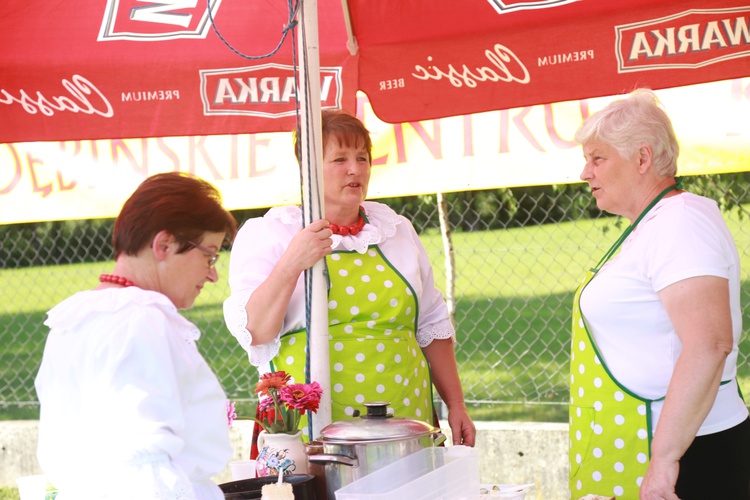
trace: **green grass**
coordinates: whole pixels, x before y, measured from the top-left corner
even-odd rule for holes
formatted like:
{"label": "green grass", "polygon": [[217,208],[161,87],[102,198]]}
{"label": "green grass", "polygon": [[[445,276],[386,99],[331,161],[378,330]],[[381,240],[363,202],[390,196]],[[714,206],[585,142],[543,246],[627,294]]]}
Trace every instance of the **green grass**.
{"label": "green grass", "polygon": [[[459,343],[457,353],[462,381],[472,416],[478,420],[566,421],[568,394],[567,376],[570,311],[573,293],[584,271],[595,263],[619,234],[611,218],[592,221],[503,230],[453,234],[456,274],[456,320]],[[0,346],[0,419],[36,419],[38,415],[33,379],[39,365],[47,329],[43,325],[46,311],[73,292],[95,287],[99,273],[111,271],[112,262],[0,271]],[[203,333],[198,345],[231,398],[240,401],[240,415],[250,416],[257,371],[247,362],[247,356],[224,326],[221,305],[229,291],[226,279],[228,258],[226,254],[219,262],[220,283],[206,288],[186,316],[197,324]],[[744,322],[746,332],[750,324],[750,243],[738,220],[730,218],[728,222],[742,255]],[[428,231],[422,238],[434,265],[437,286],[445,290],[442,242],[438,231]],[[740,384],[745,394],[750,394],[750,340],[745,334],[741,346]],[[14,381],[6,387],[2,381]]]}
{"label": "green grass", "polygon": [[20,500],[20,496],[17,488],[4,487],[0,487],[0,500]]}

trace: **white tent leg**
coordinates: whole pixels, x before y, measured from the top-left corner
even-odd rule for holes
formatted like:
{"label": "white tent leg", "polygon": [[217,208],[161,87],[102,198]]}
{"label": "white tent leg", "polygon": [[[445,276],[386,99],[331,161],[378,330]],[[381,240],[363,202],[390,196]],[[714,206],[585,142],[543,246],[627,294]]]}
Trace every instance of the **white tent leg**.
{"label": "white tent leg", "polygon": [[[301,6],[299,23],[301,35],[298,40],[298,52],[300,63],[300,93],[299,97],[301,113],[301,145],[303,172],[303,202],[305,217],[304,226],[323,217],[324,209],[322,167],[321,102],[320,93],[320,75],[318,29],[318,13],[317,0],[303,0]],[[314,439],[320,436],[320,431],[331,422],[331,396],[328,327],[327,282],[324,275],[325,265],[323,259],[312,267],[311,317],[309,326],[310,342],[310,365],[311,380],[316,381],[322,386],[323,393],[318,412],[312,415],[313,432],[311,438]]]}

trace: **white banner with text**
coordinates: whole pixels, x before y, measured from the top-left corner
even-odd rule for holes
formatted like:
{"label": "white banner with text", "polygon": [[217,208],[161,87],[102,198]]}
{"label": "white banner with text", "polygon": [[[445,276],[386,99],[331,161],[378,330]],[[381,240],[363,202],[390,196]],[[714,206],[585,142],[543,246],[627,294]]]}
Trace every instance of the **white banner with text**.
{"label": "white banner with text", "polygon": [[[299,165],[294,157],[290,132],[265,134],[0,144],[0,224],[112,217],[116,216],[125,200],[145,177],[163,171],[185,171],[207,179],[221,190],[225,207],[230,210],[267,207],[300,202],[301,194]],[[377,198],[510,187],[576,183],[583,165],[581,149],[572,139],[584,117],[602,108],[615,97],[574,101],[402,124],[387,124],[377,119],[362,95],[362,117],[373,138],[373,169],[368,198]],[[679,176],[750,171],[750,78],[656,91],[672,120],[680,143]]]}

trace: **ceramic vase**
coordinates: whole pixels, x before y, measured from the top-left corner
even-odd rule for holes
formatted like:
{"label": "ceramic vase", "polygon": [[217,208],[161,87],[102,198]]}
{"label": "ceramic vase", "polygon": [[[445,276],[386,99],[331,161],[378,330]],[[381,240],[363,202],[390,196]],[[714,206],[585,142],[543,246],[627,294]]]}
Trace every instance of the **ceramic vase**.
{"label": "ceramic vase", "polygon": [[285,475],[307,473],[307,457],[301,435],[301,430],[294,434],[268,433],[264,430],[258,435],[258,444],[259,454],[256,460],[256,473],[258,477],[269,476],[278,476],[281,472]]}

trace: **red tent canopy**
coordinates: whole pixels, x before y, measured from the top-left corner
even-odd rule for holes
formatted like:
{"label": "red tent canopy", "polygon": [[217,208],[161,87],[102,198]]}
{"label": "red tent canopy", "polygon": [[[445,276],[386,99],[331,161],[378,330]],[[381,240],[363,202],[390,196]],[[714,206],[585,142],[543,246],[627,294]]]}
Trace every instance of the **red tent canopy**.
{"label": "red tent canopy", "polygon": [[[715,0],[709,3],[693,0],[523,0],[343,0],[318,0],[322,106],[356,109],[356,90],[365,91],[378,117],[387,122],[411,121],[621,93],[638,86],[664,88],[750,75],[750,2],[746,0]],[[257,56],[271,52],[280,41],[289,16],[286,2],[278,0],[78,0],[8,0],[0,3],[0,142],[36,141],[289,131],[295,127],[294,44],[289,35],[274,56],[250,60],[237,53]],[[346,18],[350,19],[358,50],[352,54],[347,48]]]}

